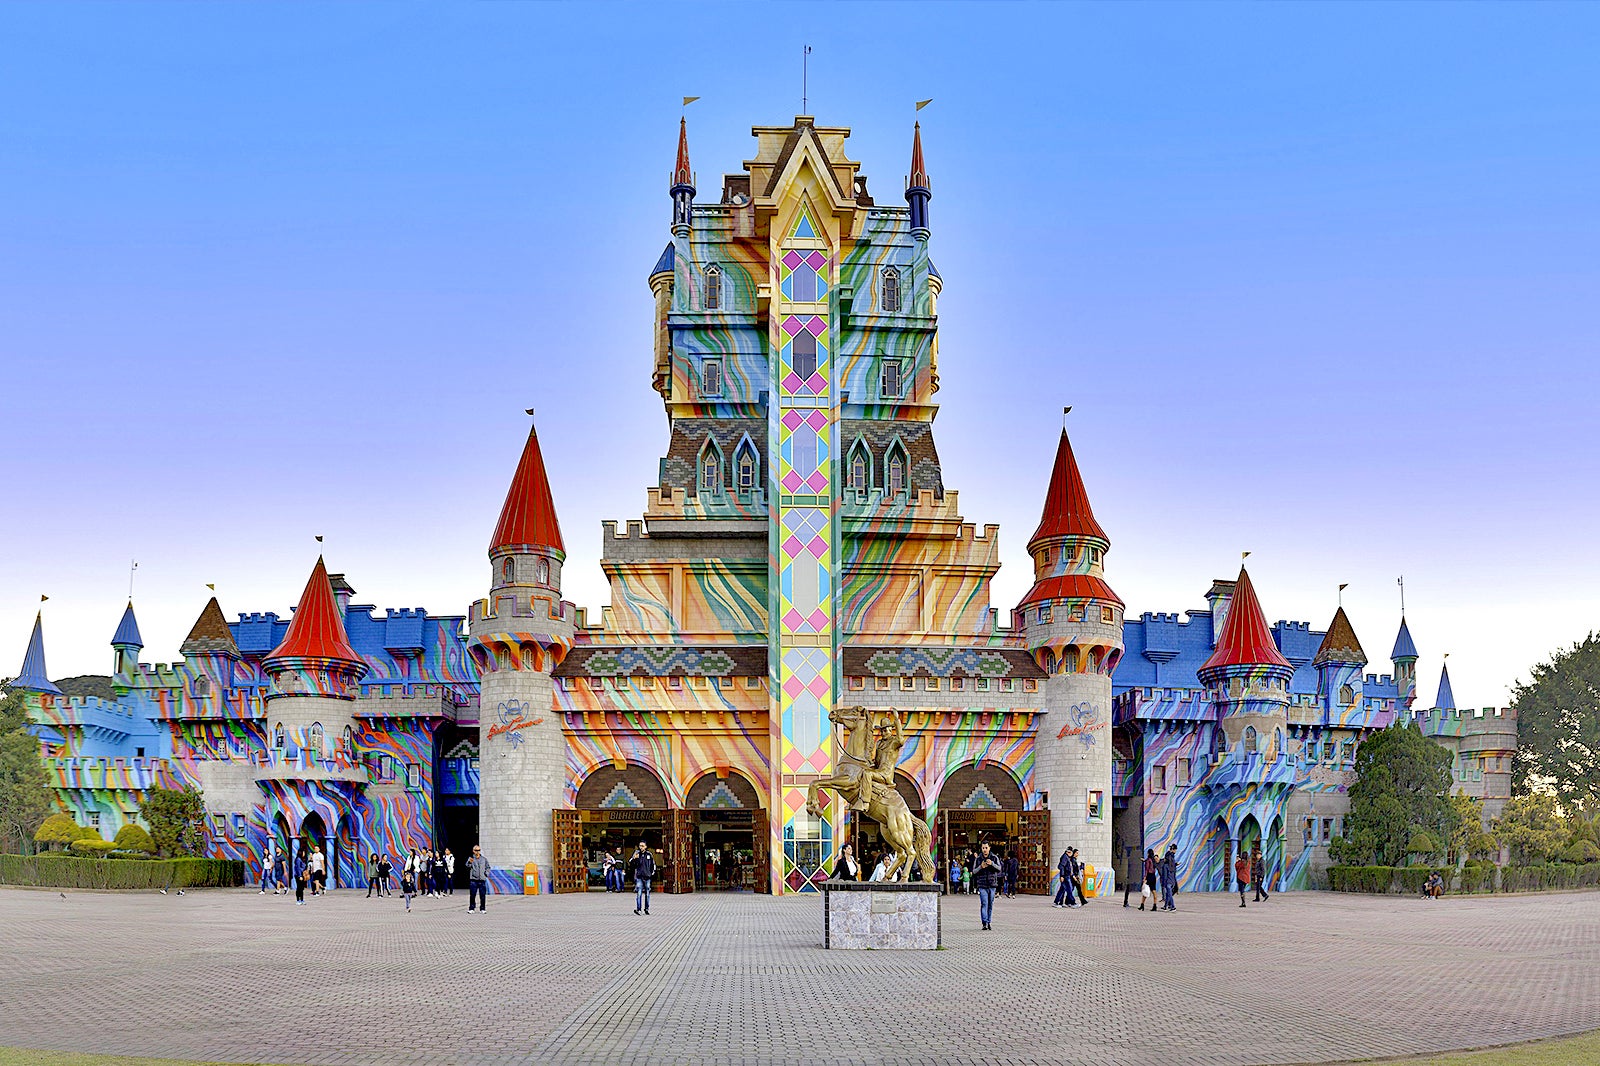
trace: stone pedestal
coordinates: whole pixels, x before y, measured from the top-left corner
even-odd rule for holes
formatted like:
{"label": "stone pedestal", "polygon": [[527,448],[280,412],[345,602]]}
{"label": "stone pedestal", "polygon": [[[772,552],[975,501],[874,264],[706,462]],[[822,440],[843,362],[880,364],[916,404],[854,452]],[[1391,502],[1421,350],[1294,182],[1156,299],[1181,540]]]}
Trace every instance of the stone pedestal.
{"label": "stone pedestal", "polygon": [[868,883],[829,880],[821,884],[823,903],[823,947],[833,949],[938,949],[942,944],[941,887],[935,883],[888,882]]}

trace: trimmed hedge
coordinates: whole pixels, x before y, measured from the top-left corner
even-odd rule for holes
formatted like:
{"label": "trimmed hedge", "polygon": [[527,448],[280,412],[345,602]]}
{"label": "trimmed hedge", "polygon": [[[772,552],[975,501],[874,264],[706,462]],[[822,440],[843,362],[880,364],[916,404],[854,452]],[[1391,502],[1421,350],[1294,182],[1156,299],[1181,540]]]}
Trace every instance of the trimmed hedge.
{"label": "trimmed hedge", "polygon": [[[1458,871],[1451,867],[1330,866],[1327,871],[1330,888],[1335,891],[1384,894],[1418,894],[1430,874],[1437,871],[1444,880],[1447,892],[1494,892],[1497,867],[1491,863],[1470,862]],[[1499,869],[1499,891],[1506,892],[1568,889],[1600,886],[1600,862],[1583,864],[1557,863],[1518,866],[1509,865]]]}
{"label": "trimmed hedge", "polygon": [[199,858],[141,861],[107,858],[82,858],[59,854],[23,855],[0,854],[0,884],[90,889],[145,889],[201,887],[235,887],[245,883],[245,865],[243,861]]}
{"label": "trimmed hedge", "polygon": [[69,853],[89,857],[102,856],[116,848],[115,843],[103,839],[97,833],[92,836],[82,838],[72,841],[68,846]]}

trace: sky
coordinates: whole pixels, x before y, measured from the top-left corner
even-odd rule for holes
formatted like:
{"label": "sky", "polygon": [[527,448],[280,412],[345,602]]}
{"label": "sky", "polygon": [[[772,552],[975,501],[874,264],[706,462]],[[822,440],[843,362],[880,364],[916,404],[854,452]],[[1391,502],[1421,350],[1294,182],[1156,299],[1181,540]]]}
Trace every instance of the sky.
{"label": "sky", "polygon": [[645,277],[670,235],[667,189],[683,95],[703,199],[754,153],[750,126],[788,123],[801,109],[801,48],[811,43],[808,108],[820,124],[851,126],[849,146],[881,203],[898,200],[917,99],[933,188],[931,253],[943,276],[938,447],[968,521],[1000,524],[1002,566],[991,593],[1003,616],[1030,584],[1025,540],[1037,522],[1064,406],[1095,512],[1112,539],[1106,574],[1133,614],[1199,608],[1212,578],[1233,576],[1244,550],[1266,615],[1327,626],[1338,586],[1375,671],[1388,672],[1402,574],[1425,704],[1446,652],[1458,705],[1500,705],[1533,665],[1600,626],[1600,433],[1600,212],[1600,5],[633,5],[54,5],[0,4],[0,674],[16,671],[42,594],[50,675],[105,673],[133,562],[146,661],[170,661],[215,583],[224,611],[290,611],[320,549],[366,602],[456,615],[488,589],[487,545],[534,407],[567,548],[565,595],[596,613],[609,594],[598,564],[601,520],[639,518],[666,442],[665,414],[650,385],[652,304]]}

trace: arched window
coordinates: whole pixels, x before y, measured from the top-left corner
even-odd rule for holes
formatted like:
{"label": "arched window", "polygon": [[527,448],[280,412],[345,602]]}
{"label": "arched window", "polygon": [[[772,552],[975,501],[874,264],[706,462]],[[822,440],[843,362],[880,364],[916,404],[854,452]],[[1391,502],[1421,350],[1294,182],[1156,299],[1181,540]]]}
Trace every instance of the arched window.
{"label": "arched window", "polygon": [[1273,754],[1275,759],[1285,755],[1283,730],[1281,729],[1275,729],[1274,736],[1274,745]]}
{"label": "arched window", "polygon": [[193,682],[193,693],[196,698],[207,698],[210,694],[210,679],[203,675],[196,677]]}
{"label": "arched window", "polygon": [[1354,703],[1355,698],[1353,688],[1349,685],[1343,685],[1339,691],[1338,698],[1340,705],[1349,705]]}
{"label": "arched window", "polygon": [[758,472],[757,457],[749,442],[742,442],[737,454],[736,471],[738,491],[742,494],[752,493],[756,487]]}
{"label": "arched window", "polygon": [[906,460],[904,452],[897,442],[890,450],[886,461],[885,476],[885,491],[888,496],[897,497],[906,491]]}
{"label": "arched window", "polygon": [[715,310],[720,309],[722,282],[720,267],[712,263],[705,268],[705,298],[704,305],[707,310]]}
{"label": "arched window", "polygon": [[285,746],[285,731],[283,725],[279,724],[275,726],[273,736],[273,749],[282,750]]}
{"label": "arched window", "polygon": [[1248,753],[1253,753],[1257,752],[1259,743],[1257,730],[1252,726],[1247,726],[1244,732],[1243,737],[1244,750]]}
{"label": "arched window", "polygon": [[508,557],[503,560],[501,564],[501,578],[503,584],[509,584],[514,581],[515,573],[515,564],[513,559]]}
{"label": "arched window", "polygon": [[542,558],[538,560],[536,571],[536,579],[538,583],[548,585],[550,580],[550,565],[548,560]]}
{"label": "arched window", "polygon": [[884,312],[898,312],[901,308],[900,273],[894,266],[884,269],[882,285],[882,299]]}
{"label": "arched window", "polygon": [[709,441],[702,450],[699,462],[699,488],[701,492],[715,495],[720,493],[723,484],[721,455],[713,442]]}
{"label": "arched window", "polygon": [[321,757],[324,752],[324,735],[323,728],[320,723],[313,723],[308,732],[308,744],[316,756]]}

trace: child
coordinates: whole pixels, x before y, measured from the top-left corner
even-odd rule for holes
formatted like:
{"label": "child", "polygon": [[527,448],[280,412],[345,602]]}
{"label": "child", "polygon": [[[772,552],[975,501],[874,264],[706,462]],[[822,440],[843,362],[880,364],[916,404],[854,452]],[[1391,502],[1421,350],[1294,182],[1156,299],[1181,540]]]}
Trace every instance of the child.
{"label": "child", "polygon": [[412,867],[409,863],[402,873],[401,880],[401,887],[407,913],[411,911],[412,898],[416,891],[417,887]]}

